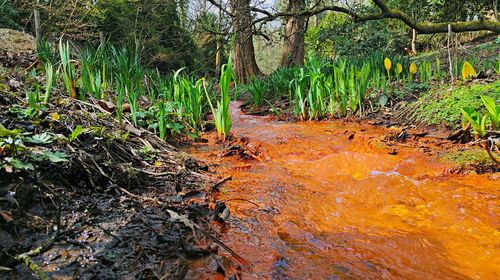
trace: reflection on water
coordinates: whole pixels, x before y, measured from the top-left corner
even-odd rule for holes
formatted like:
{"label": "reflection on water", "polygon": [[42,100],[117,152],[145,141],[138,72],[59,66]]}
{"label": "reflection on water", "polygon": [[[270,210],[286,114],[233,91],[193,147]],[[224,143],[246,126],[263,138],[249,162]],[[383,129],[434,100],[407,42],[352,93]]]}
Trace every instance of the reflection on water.
{"label": "reflection on water", "polygon": [[[360,125],[346,126],[327,122],[282,123],[269,121],[264,117],[245,116],[233,109],[233,124],[235,133],[260,143],[268,157],[266,161],[242,161],[235,158],[222,158],[217,156],[218,148],[213,142],[191,147],[189,151],[199,158],[218,163],[219,172],[232,174],[234,178],[221,189],[220,200],[227,200],[232,216],[224,228],[221,239],[253,264],[251,269],[243,273],[243,278],[346,279],[352,278],[459,279],[500,279],[500,181],[491,175],[450,175],[445,172],[447,165],[420,153],[417,149],[398,147],[397,155],[390,155],[392,150],[379,140],[388,132],[381,128]],[[235,198],[255,201],[260,207],[241,200],[230,200]]]}

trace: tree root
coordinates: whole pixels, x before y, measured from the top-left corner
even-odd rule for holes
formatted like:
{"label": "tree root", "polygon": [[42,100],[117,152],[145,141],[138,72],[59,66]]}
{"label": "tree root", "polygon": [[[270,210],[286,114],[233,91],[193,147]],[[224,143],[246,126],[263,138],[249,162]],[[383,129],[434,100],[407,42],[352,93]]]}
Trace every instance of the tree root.
{"label": "tree root", "polygon": [[43,253],[49,249],[51,247],[58,237],[58,233],[51,238],[43,245],[31,250],[28,252],[17,255],[15,258],[16,261],[23,262],[31,271],[37,275],[39,279],[46,280],[50,280],[51,278],[45,274],[45,272],[30,258],[39,255]]}
{"label": "tree root", "polygon": [[491,150],[488,143],[490,142],[487,140],[485,141],[483,146],[486,151],[488,155],[496,165],[498,167],[500,167],[500,161],[497,159],[496,159]]}

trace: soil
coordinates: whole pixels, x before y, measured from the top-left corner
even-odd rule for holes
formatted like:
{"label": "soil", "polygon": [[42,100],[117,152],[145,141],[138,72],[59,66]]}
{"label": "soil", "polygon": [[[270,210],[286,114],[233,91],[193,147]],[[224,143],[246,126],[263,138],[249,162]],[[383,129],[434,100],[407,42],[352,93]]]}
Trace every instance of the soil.
{"label": "soil", "polygon": [[[52,100],[42,112],[34,117],[26,117],[26,93],[33,81],[23,72],[9,70],[0,77],[0,122],[7,130],[20,129],[27,136],[46,133],[52,139],[46,143],[22,143],[24,148],[15,156],[22,161],[29,161],[28,154],[63,153],[68,156],[67,161],[53,162],[47,160],[34,163],[33,170],[2,168],[0,174],[0,273],[0,279],[181,279],[192,273],[194,260],[204,258],[221,276],[226,273],[217,254],[219,247],[232,252],[236,257],[228,262],[245,262],[219,240],[218,233],[211,229],[210,222],[218,218],[225,209],[224,203],[217,203],[218,207],[214,207],[213,189],[224,182],[208,171],[207,165],[161,140],[150,132],[135,128],[126,121],[121,129],[115,117],[93,99],[85,101],[73,100],[54,90]],[[68,140],[79,125],[86,129],[72,140]],[[22,60],[34,65],[30,54],[24,54]],[[3,149],[0,153],[2,161],[10,154]]]}

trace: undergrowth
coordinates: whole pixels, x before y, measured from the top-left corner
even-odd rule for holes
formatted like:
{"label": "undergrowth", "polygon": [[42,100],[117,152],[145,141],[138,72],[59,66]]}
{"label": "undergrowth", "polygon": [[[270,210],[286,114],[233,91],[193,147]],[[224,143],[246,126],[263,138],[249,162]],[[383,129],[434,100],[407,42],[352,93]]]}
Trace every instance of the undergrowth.
{"label": "undergrowth", "polygon": [[453,151],[442,155],[441,158],[447,161],[451,162],[456,166],[458,171],[463,172],[466,170],[473,170],[477,173],[483,173],[488,170],[491,166],[491,160],[487,154],[483,149],[474,149],[459,151]]}
{"label": "undergrowth", "polygon": [[456,85],[444,85],[436,87],[421,96],[419,100],[421,103],[417,110],[418,121],[426,124],[433,125],[443,124],[452,128],[460,128],[462,117],[460,109],[466,106],[473,108],[475,110],[482,110],[483,107],[480,95],[488,96],[496,100],[500,100],[500,80],[490,83],[468,83]]}

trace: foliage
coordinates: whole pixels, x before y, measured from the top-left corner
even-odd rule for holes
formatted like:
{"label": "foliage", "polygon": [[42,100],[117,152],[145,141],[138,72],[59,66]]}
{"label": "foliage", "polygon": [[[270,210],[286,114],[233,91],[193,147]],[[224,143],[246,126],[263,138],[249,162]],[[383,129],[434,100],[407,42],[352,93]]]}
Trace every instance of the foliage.
{"label": "foliage", "polygon": [[0,15],[2,15],[0,18],[0,28],[8,28],[12,29],[21,30],[21,27],[17,21],[18,19],[18,13],[16,9],[11,0],[2,0],[0,3]]}
{"label": "foliage", "polygon": [[254,77],[248,85],[248,89],[251,93],[254,104],[254,109],[258,108],[261,104],[263,100],[263,97],[267,90],[268,85],[267,85],[265,80],[256,78]]}
{"label": "foliage", "polygon": [[45,89],[44,102],[46,104],[49,102],[51,95],[52,86],[54,81],[54,72],[53,67],[51,62],[49,61],[43,66],[45,67],[46,79]]}
{"label": "foliage", "polygon": [[[484,106],[487,110],[486,114],[482,114],[481,112],[477,111],[470,107],[466,107],[460,108],[465,122],[469,124],[472,128],[474,134],[478,138],[483,140],[483,146],[487,153],[490,158],[494,161],[497,166],[500,166],[500,161],[496,159],[492,152],[489,144],[490,142],[488,138],[488,127],[496,131],[499,127],[500,113],[500,105],[496,105],[495,100],[486,96],[480,96]],[[492,143],[496,143],[493,140]]]}
{"label": "foliage", "polygon": [[462,67],[461,74],[462,79],[465,80],[471,77],[473,77],[477,75],[475,70],[472,65],[469,62],[465,61]]}
{"label": "foliage", "polygon": [[[409,44],[409,37],[406,33],[406,29],[403,24],[395,20],[386,19],[382,20],[359,23],[353,22],[347,15],[331,12],[320,20],[320,22],[316,27],[311,24],[306,33],[306,54],[319,57],[332,58],[335,56],[346,57],[359,57],[368,56],[372,53],[379,51],[390,54],[397,53],[401,53]],[[361,9],[358,13],[362,14],[366,11]]]}
{"label": "foliage", "polygon": [[81,134],[85,132],[85,130],[81,125],[77,125],[73,130],[71,134],[70,134],[68,138],[70,142],[72,142],[78,138]]}
{"label": "foliage", "polygon": [[444,124],[457,129],[462,120],[461,112],[461,108],[465,107],[469,107],[476,111],[481,110],[483,103],[480,96],[486,96],[496,100],[500,100],[500,81],[496,81],[488,84],[473,84],[459,85],[451,87],[446,85],[434,88],[419,99],[421,104],[417,109],[417,113],[420,117],[420,121],[429,124]]}
{"label": "foliage", "polygon": [[297,69],[297,73],[295,78],[291,81],[289,85],[290,89],[290,100],[292,97],[295,99],[295,103],[294,112],[301,120],[305,120],[307,116],[306,106],[306,102],[304,94],[304,91],[306,87],[306,75],[304,69],[300,68],[301,69]]}
{"label": "foliage", "polygon": [[494,99],[490,97],[486,96],[481,96],[484,105],[487,110],[486,115],[488,117],[491,124],[492,129],[496,130],[500,130],[500,105],[496,105],[496,103]]}
{"label": "foliage", "polygon": [[204,87],[206,95],[210,105],[212,112],[214,116],[215,124],[216,128],[219,138],[226,142],[232,125],[231,116],[229,109],[230,100],[229,91],[229,87],[232,79],[234,81],[233,59],[232,53],[230,53],[227,64],[224,64],[221,69],[221,74],[219,82],[219,85],[221,93],[221,99],[217,101],[217,109],[213,106],[205,86]]}
{"label": "foliage", "polygon": [[2,168],[9,173],[19,170],[33,171],[36,167],[33,163],[37,164],[45,162],[59,163],[68,161],[68,155],[59,151],[54,151],[43,146],[53,142],[54,138],[52,135],[47,133],[37,134],[30,136],[29,133],[23,133],[18,129],[7,129],[0,123],[0,168]]}
{"label": "foliage", "polygon": [[71,54],[68,40],[64,45],[61,38],[59,42],[59,52],[61,61],[60,68],[63,78],[66,89],[69,94],[71,98],[77,98],[77,95],[75,86],[75,82],[76,74],[75,69],[73,65],[73,61],[71,58]]}
{"label": "foliage", "polygon": [[52,44],[46,39],[48,38],[42,38],[41,42],[37,44],[37,47],[36,52],[38,60],[44,65],[48,63],[54,64],[55,60],[55,58],[54,54],[52,50]]}

